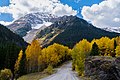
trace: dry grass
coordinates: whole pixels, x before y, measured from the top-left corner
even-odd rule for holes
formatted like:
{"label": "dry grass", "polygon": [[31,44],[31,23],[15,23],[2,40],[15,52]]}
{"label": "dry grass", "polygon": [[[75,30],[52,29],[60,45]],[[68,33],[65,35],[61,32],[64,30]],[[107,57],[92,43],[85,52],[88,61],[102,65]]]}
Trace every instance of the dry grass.
{"label": "dry grass", "polygon": [[[49,76],[50,74],[45,72],[45,71],[41,72],[38,72],[25,75],[24,75],[17,79],[18,80],[40,80],[42,78]],[[56,73],[56,69],[53,69],[53,73],[52,74]]]}
{"label": "dry grass", "polygon": [[[38,72],[25,75],[24,75],[17,79],[18,80],[39,80],[50,75],[51,74],[49,74],[44,71],[42,72]],[[63,65],[64,65],[69,62],[71,61],[66,61],[68,62],[65,62],[56,68],[53,69],[53,73],[52,74],[56,73],[58,68],[59,68]]]}
{"label": "dry grass", "polygon": [[45,77],[49,75],[50,74],[48,74],[41,72],[36,72],[38,73],[33,73],[22,76],[16,80],[40,80],[40,79]]}

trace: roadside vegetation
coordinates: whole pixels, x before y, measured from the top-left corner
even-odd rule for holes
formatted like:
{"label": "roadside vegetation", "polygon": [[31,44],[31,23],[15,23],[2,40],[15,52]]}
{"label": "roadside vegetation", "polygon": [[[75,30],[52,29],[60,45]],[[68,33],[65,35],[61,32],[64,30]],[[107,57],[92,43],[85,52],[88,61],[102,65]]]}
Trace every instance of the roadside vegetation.
{"label": "roadside vegetation", "polygon": [[[34,40],[30,45],[29,44],[25,51],[23,50],[20,51],[18,57],[14,66],[14,73],[10,72],[10,70],[8,69],[1,70],[0,75],[1,80],[3,78],[8,74],[10,76],[8,80],[13,78],[13,77],[20,80],[35,80],[37,78],[39,79],[45,76],[50,75],[54,73],[54,68],[59,66],[60,65],[64,62],[72,59],[72,69],[76,71],[77,71],[80,76],[84,76],[84,65],[85,59],[89,56],[110,56],[115,57],[120,56],[120,37],[113,38],[111,39],[107,37],[103,37],[99,39],[95,39],[90,42],[85,39],[81,40],[80,42],[75,45],[73,49],[71,49],[66,46],[61,45],[56,43],[45,48],[42,48],[38,40]],[[24,74],[29,74],[25,76],[24,76],[21,75],[26,75]]]}
{"label": "roadside vegetation", "polygon": [[22,50],[21,50],[18,56],[18,60],[17,58],[14,68],[15,72],[14,70],[15,78],[17,78],[23,75],[23,74],[27,74],[31,73],[40,72],[47,73],[48,75],[53,73],[53,71],[54,73],[53,68],[58,66],[64,62],[71,59],[71,49],[68,48],[68,47],[58,44],[56,44],[56,43],[52,45],[45,48],[43,48],[41,47],[39,42],[37,41],[39,40],[34,40],[30,45],[29,44],[27,48],[24,53]]}
{"label": "roadside vegetation", "polygon": [[41,72],[37,72],[24,75],[18,78],[17,80],[40,80],[40,79],[48,76],[56,72],[55,68],[54,70],[50,65],[48,68]]}
{"label": "roadside vegetation", "polygon": [[109,56],[116,57],[120,56],[120,37],[113,38],[111,39],[107,37],[103,37],[99,39],[95,39],[90,42],[85,39],[84,39],[75,45],[75,46],[72,50],[72,54],[71,52],[72,56],[73,62],[72,66],[73,70],[76,70],[80,76],[84,76],[84,65],[85,59],[89,56]]}

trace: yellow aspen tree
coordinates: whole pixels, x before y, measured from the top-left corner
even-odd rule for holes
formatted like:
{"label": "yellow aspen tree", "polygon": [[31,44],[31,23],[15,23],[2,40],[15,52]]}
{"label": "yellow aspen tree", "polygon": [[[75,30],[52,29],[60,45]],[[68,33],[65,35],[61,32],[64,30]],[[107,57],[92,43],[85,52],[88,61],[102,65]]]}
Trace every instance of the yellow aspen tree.
{"label": "yellow aspen tree", "polygon": [[85,39],[83,39],[83,40],[76,44],[77,45],[73,48],[72,52],[73,64],[73,69],[74,69],[80,74],[78,75],[82,75],[84,70],[84,62],[86,57],[90,55],[91,48],[91,44]]}
{"label": "yellow aspen tree", "polygon": [[34,72],[38,71],[38,58],[41,53],[41,47],[39,42],[37,41],[39,40],[33,40],[33,43],[32,41],[31,45],[28,46],[26,50],[26,56],[28,67],[28,72]]}
{"label": "yellow aspen tree", "polygon": [[107,51],[108,52],[110,51],[108,49],[111,47],[107,44],[109,44],[111,40],[109,40],[111,39],[107,37],[103,37],[99,39],[96,41],[96,42],[100,50],[100,54],[103,56],[108,55]]}
{"label": "yellow aspen tree", "polygon": [[120,56],[120,45],[116,47],[116,55],[117,57]]}
{"label": "yellow aspen tree", "polygon": [[117,45],[120,45],[120,36],[115,38]]}
{"label": "yellow aspen tree", "polygon": [[39,70],[43,69],[49,65],[53,66],[53,67],[58,65],[62,62],[66,60],[70,59],[71,56],[70,53],[71,50],[69,48],[59,44],[54,43],[56,44],[51,45],[46,48],[42,49],[41,55],[39,55],[39,60],[38,58],[39,66]]}
{"label": "yellow aspen tree", "polygon": [[15,72],[13,73],[18,74],[19,74],[20,61],[21,61],[23,55],[23,51],[21,50],[18,56],[18,60],[17,58],[14,68]]}

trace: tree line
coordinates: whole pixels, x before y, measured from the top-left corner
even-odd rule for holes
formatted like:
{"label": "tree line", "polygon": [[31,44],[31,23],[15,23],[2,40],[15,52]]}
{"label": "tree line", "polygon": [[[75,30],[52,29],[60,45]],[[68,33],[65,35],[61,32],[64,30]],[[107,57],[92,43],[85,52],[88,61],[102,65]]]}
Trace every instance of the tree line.
{"label": "tree line", "polygon": [[[56,43],[45,48],[42,48],[39,41],[37,40],[33,40],[33,42],[29,45],[27,46],[26,50],[21,50],[17,56],[18,57],[14,63],[14,77],[17,78],[22,75],[30,73],[43,71],[45,69],[49,67],[49,68],[56,67],[66,61],[72,59],[72,66],[73,70],[75,70],[80,74],[78,75],[83,75],[84,73],[84,66],[85,58],[87,58],[89,56],[110,56],[115,57],[120,56],[120,37],[113,38],[111,39],[107,37],[103,37],[99,39],[95,39],[90,42],[85,39],[81,40],[80,42],[75,45],[73,49],[71,49],[66,46],[61,45]],[[0,71],[0,77],[6,74],[6,72],[9,72],[10,76],[9,79],[12,75],[13,76],[9,70],[5,69]],[[11,68],[5,67],[6,68],[10,69]]]}
{"label": "tree line", "polygon": [[107,37],[103,37],[99,39],[95,39],[90,42],[85,39],[81,40],[80,42],[76,44],[72,50],[72,54],[71,52],[73,61],[72,67],[74,71],[75,69],[79,74],[80,75],[84,75],[84,65],[85,59],[89,56],[107,56],[116,57],[120,56],[120,37],[113,38],[111,39]]}
{"label": "tree line", "polygon": [[21,50],[18,56],[18,60],[17,58],[14,68],[14,73],[16,78],[17,78],[22,75],[28,73],[38,72],[42,71],[48,67],[50,66],[55,67],[66,61],[71,59],[71,49],[68,48],[68,47],[55,43],[54,44],[47,47],[48,48],[43,48],[40,46],[40,42],[37,40],[33,40],[33,42],[29,45],[28,46],[26,50],[25,51],[24,53],[22,50]]}

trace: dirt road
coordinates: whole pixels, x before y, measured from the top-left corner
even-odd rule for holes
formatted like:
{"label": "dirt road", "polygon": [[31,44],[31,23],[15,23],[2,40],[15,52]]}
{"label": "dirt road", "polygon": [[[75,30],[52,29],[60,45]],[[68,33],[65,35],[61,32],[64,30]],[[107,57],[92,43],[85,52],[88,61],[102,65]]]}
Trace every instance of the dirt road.
{"label": "dirt road", "polygon": [[54,74],[48,77],[41,79],[39,80],[80,80],[76,75],[76,73],[72,71],[72,64],[73,63],[69,62],[65,64],[61,67],[59,68],[58,69],[57,73]]}

